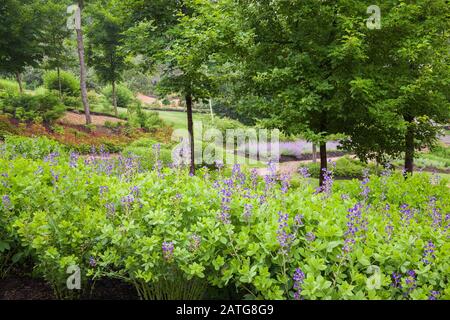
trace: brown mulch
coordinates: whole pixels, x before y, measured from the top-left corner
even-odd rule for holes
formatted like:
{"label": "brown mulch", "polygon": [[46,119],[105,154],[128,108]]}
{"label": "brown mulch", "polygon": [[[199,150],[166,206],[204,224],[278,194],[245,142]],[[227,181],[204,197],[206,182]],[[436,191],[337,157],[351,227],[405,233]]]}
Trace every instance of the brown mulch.
{"label": "brown mulch", "polygon": [[[59,121],[61,123],[73,125],[85,125],[86,121],[84,114],[80,114],[73,112],[68,111]],[[125,123],[126,121],[116,118],[116,117],[100,115],[92,115],[91,114],[92,124],[100,126],[104,126],[105,122],[108,121],[114,123],[120,122],[121,123]]]}
{"label": "brown mulch", "polygon": [[[0,300],[54,300],[56,299],[50,286],[45,281],[25,276],[11,276],[4,279],[0,279]],[[81,300],[137,300],[138,298],[136,291],[132,286],[118,280],[110,279],[96,281],[93,291],[81,294]]]}

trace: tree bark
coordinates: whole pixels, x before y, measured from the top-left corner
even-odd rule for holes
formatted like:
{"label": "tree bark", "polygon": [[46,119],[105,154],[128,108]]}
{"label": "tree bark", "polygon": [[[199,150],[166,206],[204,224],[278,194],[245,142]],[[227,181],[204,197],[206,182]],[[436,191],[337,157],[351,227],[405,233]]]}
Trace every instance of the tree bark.
{"label": "tree bark", "polygon": [[[80,85],[82,101],[84,109],[86,120],[86,124],[88,125],[92,123],[91,119],[89,102],[88,100],[86,82],[86,69],[84,51],[83,35],[81,25],[76,28],[77,38],[78,53],[80,65]],[[83,1],[78,1],[79,8],[80,22],[83,8]]]}
{"label": "tree bark", "polygon": [[22,95],[23,91],[23,88],[22,83],[21,76],[20,72],[16,72],[16,80],[19,86],[19,91]]}
{"label": "tree bark", "polygon": [[315,143],[312,143],[312,159],[313,163],[316,163],[317,161],[317,148]]}
{"label": "tree bark", "polygon": [[116,85],[114,79],[112,82],[112,97],[114,109],[115,116],[118,117],[118,111],[117,100]]}
{"label": "tree bark", "polygon": [[408,174],[413,174],[414,160],[414,132],[410,120],[408,126],[407,131],[405,137],[405,167],[404,165],[405,173],[405,178],[406,178]]}
{"label": "tree bark", "polygon": [[61,67],[57,66],[57,72],[58,82],[58,86],[59,90],[60,98],[62,97],[62,86],[61,81],[60,68]]}
{"label": "tree bark", "polygon": [[191,175],[195,175],[195,155],[194,150],[195,152],[194,143],[194,134],[193,125],[192,104],[192,95],[190,94],[186,94],[185,98],[187,111],[187,115],[188,129],[190,141],[190,173]]}
{"label": "tree bark", "polygon": [[326,143],[321,142],[320,147],[320,170],[319,181],[319,185],[321,188],[324,184],[325,176],[325,172],[327,169],[327,156]]}

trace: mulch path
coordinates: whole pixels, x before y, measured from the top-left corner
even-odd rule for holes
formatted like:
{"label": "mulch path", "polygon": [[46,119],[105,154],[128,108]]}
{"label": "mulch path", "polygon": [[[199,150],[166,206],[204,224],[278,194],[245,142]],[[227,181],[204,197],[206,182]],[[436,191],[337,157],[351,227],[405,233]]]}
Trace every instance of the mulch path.
{"label": "mulch path", "polygon": [[[59,119],[59,122],[66,124],[77,125],[85,125],[86,121],[85,115],[83,114],[72,112],[66,112],[66,113],[63,117]],[[125,123],[126,121],[112,116],[96,115],[91,115],[92,125],[104,126],[105,122],[108,121],[113,123],[122,122],[120,123]]]}

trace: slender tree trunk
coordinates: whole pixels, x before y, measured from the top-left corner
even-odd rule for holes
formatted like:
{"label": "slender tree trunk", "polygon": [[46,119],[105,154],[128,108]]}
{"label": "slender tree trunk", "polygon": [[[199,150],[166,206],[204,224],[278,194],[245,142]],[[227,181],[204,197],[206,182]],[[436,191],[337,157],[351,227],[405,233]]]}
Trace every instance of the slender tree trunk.
{"label": "slender tree trunk", "polygon": [[317,148],[315,143],[312,143],[312,159],[313,163],[316,163],[317,161]]}
{"label": "slender tree trunk", "polygon": [[321,142],[320,147],[320,170],[319,181],[319,185],[321,188],[324,184],[325,171],[327,170],[327,156],[326,143]]}
{"label": "slender tree trunk", "polygon": [[23,92],[23,89],[21,76],[20,72],[16,72],[16,80],[19,86],[19,91],[22,95]]}
{"label": "slender tree trunk", "polygon": [[57,71],[58,85],[60,97],[62,97],[62,88],[61,79],[60,68],[61,67],[57,66]]}
{"label": "slender tree trunk", "polygon": [[112,82],[112,97],[114,109],[115,116],[118,117],[118,111],[117,100],[116,85],[114,79]]}
{"label": "slender tree trunk", "polygon": [[[83,35],[81,27],[81,21],[80,26],[76,28],[77,38],[78,53],[80,65],[80,83],[81,95],[84,108],[84,111],[86,119],[86,124],[91,124],[91,120],[90,109],[87,93],[86,80],[86,70],[84,50]],[[79,20],[80,22],[83,8],[83,1],[79,0],[78,2],[79,8],[78,14],[80,15]]]}
{"label": "slender tree trunk", "polygon": [[210,110],[211,118],[212,123],[214,123],[214,116],[212,104],[212,100],[210,97],[209,102],[209,106]]}
{"label": "slender tree trunk", "polygon": [[413,129],[410,120],[408,126],[407,131],[405,137],[405,167],[404,165],[405,173],[405,177],[407,177],[407,174],[413,174],[414,158],[414,134]]}
{"label": "slender tree trunk", "polygon": [[195,173],[195,155],[194,150],[195,152],[194,143],[194,134],[193,125],[192,104],[192,95],[188,93],[185,97],[187,112],[188,129],[190,141],[190,174],[194,175]]}

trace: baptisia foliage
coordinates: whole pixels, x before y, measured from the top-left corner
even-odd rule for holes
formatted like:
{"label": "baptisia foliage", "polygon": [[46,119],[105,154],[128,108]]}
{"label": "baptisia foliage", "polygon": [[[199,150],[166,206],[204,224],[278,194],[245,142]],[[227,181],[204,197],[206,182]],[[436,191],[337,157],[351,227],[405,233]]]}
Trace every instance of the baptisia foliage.
{"label": "baptisia foliage", "polygon": [[[387,170],[380,176],[365,175],[362,181],[354,180],[344,184],[333,183],[332,168],[327,173],[327,191],[318,193],[308,178],[290,182],[285,178],[280,182],[272,170],[263,178],[236,165],[230,174],[203,169],[195,176],[190,176],[185,168],[166,168],[157,161],[151,171],[143,170],[135,158],[111,158],[105,153],[85,159],[56,147],[38,154],[39,144],[31,143],[15,147],[13,140],[5,144],[0,158],[1,184],[0,246],[2,272],[25,257],[35,265],[36,269],[54,288],[59,298],[74,295],[66,288],[67,266],[76,265],[81,269],[83,290],[89,290],[88,281],[104,278],[118,278],[134,285],[142,299],[189,299],[208,298],[203,294],[212,288],[232,288],[238,298],[261,299],[449,299],[450,197],[446,181],[436,175],[418,174],[406,181],[401,174]],[[159,147],[152,148],[157,157]]]}

